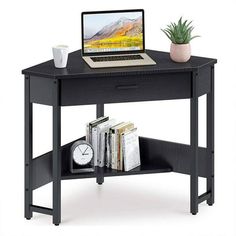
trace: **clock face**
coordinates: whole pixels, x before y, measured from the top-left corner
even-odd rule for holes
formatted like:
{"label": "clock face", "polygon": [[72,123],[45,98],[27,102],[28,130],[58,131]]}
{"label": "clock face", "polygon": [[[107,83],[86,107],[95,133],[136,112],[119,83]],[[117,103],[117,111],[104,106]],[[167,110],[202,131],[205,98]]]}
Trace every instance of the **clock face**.
{"label": "clock face", "polygon": [[79,165],[87,165],[92,160],[93,156],[93,150],[90,145],[86,144],[87,143],[83,143],[76,146],[73,152],[73,160]]}

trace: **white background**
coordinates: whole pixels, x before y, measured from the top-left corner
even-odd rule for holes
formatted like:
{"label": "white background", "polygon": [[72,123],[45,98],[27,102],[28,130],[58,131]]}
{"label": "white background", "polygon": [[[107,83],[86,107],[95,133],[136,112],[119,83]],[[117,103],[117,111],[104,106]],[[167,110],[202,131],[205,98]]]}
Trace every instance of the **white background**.
{"label": "white background", "polygon": [[[214,1],[186,0],[172,1],[168,0],[162,1],[153,0],[119,1],[92,0],[88,1],[68,0],[47,1],[13,0],[5,0],[0,2],[0,64],[1,68],[0,89],[0,103],[1,107],[0,126],[1,149],[0,154],[1,165],[0,174],[0,236],[16,235],[20,236],[37,235],[92,235],[96,234],[113,235],[129,234],[144,235],[198,235],[231,236],[236,235],[235,217],[236,213],[236,170],[236,153],[235,149],[236,133],[236,96],[235,59],[236,47],[235,40],[236,4],[235,0]],[[182,17],[194,20],[195,32],[203,37],[192,40],[192,54],[202,56],[217,58],[215,88],[215,116],[216,202],[213,208],[204,203],[199,206],[200,213],[193,217],[189,212],[189,176],[177,174],[163,174],[107,178],[102,186],[97,186],[94,179],[66,181],[62,182],[62,223],[58,228],[51,224],[51,217],[34,213],[33,220],[27,221],[23,218],[23,198],[24,124],[24,82],[21,70],[52,58],[51,46],[62,43],[70,45],[70,52],[79,49],[81,44],[80,33],[81,28],[80,15],[81,11],[90,10],[130,9],[134,8],[144,8],[146,13],[146,48],[168,51],[170,42],[160,30],[168,23]],[[119,120],[132,120],[137,125],[140,135],[178,142],[189,143],[189,100],[172,101],[133,103],[108,105],[104,108],[106,114]],[[67,107],[62,109],[62,145],[85,134],[85,123],[95,118],[95,106],[84,106],[82,107]],[[34,157],[52,149],[52,112],[51,107],[34,105]],[[34,191],[34,203],[51,207],[51,184]],[[200,101],[200,145],[205,146],[205,96]],[[200,192],[205,190],[205,181],[200,181]]]}

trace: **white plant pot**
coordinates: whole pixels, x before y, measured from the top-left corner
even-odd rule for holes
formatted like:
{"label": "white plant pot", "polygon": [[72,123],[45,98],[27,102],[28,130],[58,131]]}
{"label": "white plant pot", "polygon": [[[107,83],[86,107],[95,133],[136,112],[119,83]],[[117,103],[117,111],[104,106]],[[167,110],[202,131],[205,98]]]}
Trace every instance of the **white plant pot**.
{"label": "white plant pot", "polygon": [[191,55],[191,49],[190,44],[177,44],[171,43],[170,52],[170,56],[173,61],[178,62],[186,62],[190,59]]}

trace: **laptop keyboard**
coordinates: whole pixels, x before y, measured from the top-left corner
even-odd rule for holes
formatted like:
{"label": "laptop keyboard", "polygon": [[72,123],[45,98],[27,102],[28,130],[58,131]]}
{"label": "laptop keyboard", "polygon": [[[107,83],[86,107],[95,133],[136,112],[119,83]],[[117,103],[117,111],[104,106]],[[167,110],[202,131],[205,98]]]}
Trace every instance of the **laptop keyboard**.
{"label": "laptop keyboard", "polygon": [[96,57],[91,57],[91,59],[95,62],[113,61],[119,61],[132,60],[136,60],[145,59],[140,55],[127,55],[123,56],[112,56]]}

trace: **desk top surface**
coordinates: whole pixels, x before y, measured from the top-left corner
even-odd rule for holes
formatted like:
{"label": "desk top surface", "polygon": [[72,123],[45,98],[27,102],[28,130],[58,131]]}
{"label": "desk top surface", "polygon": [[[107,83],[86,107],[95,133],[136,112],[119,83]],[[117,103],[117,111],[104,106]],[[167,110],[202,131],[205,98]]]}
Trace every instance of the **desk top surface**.
{"label": "desk top surface", "polygon": [[59,69],[55,68],[53,60],[50,60],[32,67],[23,70],[22,73],[26,75],[30,75],[55,79],[75,78],[96,77],[131,75],[145,74],[158,73],[164,73],[181,72],[192,71],[200,69],[201,67],[208,66],[215,64],[217,61],[216,59],[200,57],[192,56],[188,62],[184,63],[177,63],[173,62],[170,58],[169,53],[158,51],[150,50],[146,50],[146,53],[151,56],[153,60],[157,63],[156,65],[146,66],[125,67],[109,68],[105,68],[93,69],[88,66],[86,62],[82,59],[81,54],[81,50],[79,50],[69,54],[67,68]]}

